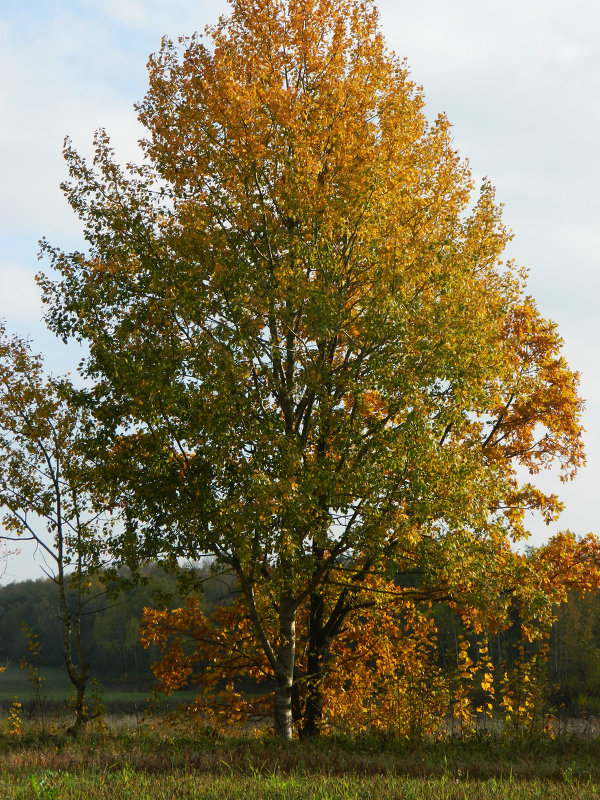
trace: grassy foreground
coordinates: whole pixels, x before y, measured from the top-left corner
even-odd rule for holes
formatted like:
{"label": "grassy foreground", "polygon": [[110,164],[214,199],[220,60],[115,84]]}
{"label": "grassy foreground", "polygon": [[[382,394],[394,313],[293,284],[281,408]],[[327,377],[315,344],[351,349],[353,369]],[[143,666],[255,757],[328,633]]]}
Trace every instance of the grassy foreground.
{"label": "grassy foreground", "polygon": [[423,800],[565,800],[586,800],[600,797],[598,787],[576,782],[569,784],[548,784],[537,780],[531,782],[492,780],[480,782],[468,781],[460,782],[447,779],[422,779],[383,777],[306,778],[281,776],[265,776],[258,778],[215,778],[180,774],[165,776],[138,774],[131,770],[103,776],[45,773],[33,775],[28,779],[0,778],[0,790],[5,798],[60,798],[66,800],[80,798],[116,800],[121,798],[128,800],[167,800],[201,798],[208,800],[331,800]]}
{"label": "grassy foreground", "polygon": [[264,737],[219,737],[177,733],[168,730],[89,734],[78,741],[63,735],[44,736],[32,731],[16,737],[0,734],[0,798],[43,798],[99,800],[181,800],[201,797],[212,800],[368,800],[555,800],[586,800],[600,797],[600,744],[597,740],[575,739],[525,741],[490,740],[446,741],[414,748],[396,741],[360,740],[330,740],[284,743]]}

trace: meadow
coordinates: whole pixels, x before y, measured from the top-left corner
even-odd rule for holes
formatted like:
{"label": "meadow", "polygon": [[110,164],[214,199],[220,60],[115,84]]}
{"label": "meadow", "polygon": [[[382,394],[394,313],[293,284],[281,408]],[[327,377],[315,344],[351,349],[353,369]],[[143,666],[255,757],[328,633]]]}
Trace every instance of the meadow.
{"label": "meadow", "polygon": [[544,800],[600,798],[600,741],[576,736],[514,738],[482,736],[449,739],[413,744],[392,738],[356,737],[328,737],[312,741],[279,742],[266,732],[219,734],[206,727],[191,727],[190,723],[171,715],[148,717],[141,720],[123,714],[108,718],[75,741],[54,721],[49,732],[42,736],[36,723],[24,724],[19,735],[10,735],[7,721],[3,719],[0,735],[0,798],[59,798],[172,800],[202,798],[213,800],[327,800],[337,798],[344,800],[466,800]]}
{"label": "meadow", "polygon": [[44,667],[43,726],[39,695],[25,671],[12,664],[0,674],[0,798],[43,798],[101,800],[115,798],[165,800],[204,798],[215,800],[322,800],[387,800],[391,798],[419,800],[544,800],[600,798],[600,723],[593,717],[556,721],[551,733],[510,734],[499,724],[462,736],[448,736],[411,742],[392,735],[333,735],[306,741],[283,742],[274,738],[266,721],[261,728],[248,726],[219,729],[177,710],[179,703],[188,703],[195,691],[176,692],[171,698],[145,690],[140,683],[105,685],[99,696],[105,713],[77,740],[67,733],[74,719],[69,699],[71,690],[63,669]]}
{"label": "meadow", "polygon": [[[25,671],[16,666],[8,666],[0,675],[0,710],[7,711],[15,697],[22,703],[22,715],[25,721],[32,722],[40,716],[39,704],[33,687]],[[92,696],[96,693],[106,712],[122,715],[139,713],[143,715],[152,695],[152,691],[133,684],[118,685],[103,684],[101,690],[96,690],[93,682],[90,682],[90,691]],[[62,721],[63,726],[67,724],[67,720],[73,688],[63,668],[45,667],[39,673],[45,681],[45,691],[44,700],[49,716]],[[197,693],[192,690],[177,691],[170,699],[164,695],[156,695],[153,699],[155,704],[162,710],[173,710],[184,702],[190,702]]]}
{"label": "meadow", "polygon": [[401,800],[551,800],[600,798],[600,725],[594,717],[557,723],[551,734],[508,735],[499,724],[477,733],[412,742],[390,735],[333,735],[314,740],[285,742],[274,739],[267,722],[261,728],[235,727],[223,730],[188,716],[177,707],[191,700],[194,690],[176,692],[169,698],[143,688],[142,683],[105,684],[98,696],[104,709],[103,717],[89,725],[85,734],[76,740],[67,732],[74,719],[70,705],[71,688],[62,668],[43,667],[43,725],[39,697],[27,672],[12,663],[0,675],[0,798],[22,798],[164,800],[203,798],[211,800],[334,800]]}

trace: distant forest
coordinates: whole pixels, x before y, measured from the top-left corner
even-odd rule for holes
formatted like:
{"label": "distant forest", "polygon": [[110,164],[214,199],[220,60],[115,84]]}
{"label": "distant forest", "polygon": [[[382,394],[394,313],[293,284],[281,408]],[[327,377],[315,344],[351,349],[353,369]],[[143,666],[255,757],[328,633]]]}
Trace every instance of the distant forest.
{"label": "distant forest", "polygon": [[[82,643],[84,652],[90,664],[90,674],[103,684],[150,688],[153,684],[152,662],[158,657],[154,648],[145,650],[140,643],[139,626],[144,607],[176,607],[184,602],[175,576],[155,570],[147,573],[142,582],[132,586],[123,581],[123,586],[109,593],[96,577],[86,600],[87,605],[82,616]],[[26,629],[30,630],[39,639],[40,651],[35,663],[41,668],[54,666],[64,670],[63,645],[63,626],[59,619],[58,599],[56,585],[49,578],[12,583],[0,588],[0,666],[19,665],[22,658],[30,659]],[[202,592],[205,608],[209,611],[215,604],[226,602],[231,598],[233,581],[228,577],[214,577],[199,571],[195,575],[202,583]]]}
{"label": "distant forest", "polygon": [[[90,592],[88,608],[82,619],[82,642],[91,667],[91,674],[104,685],[151,689],[155,683],[151,664],[159,657],[156,648],[145,649],[140,645],[139,626],[144,607],[178,606],[185,602],[175,576],[154,569],[147,574],[143,583],[127,587],[113,595],[107,595],[97,579]],[[589,593],[585,596],[573,595],[559,608],[549,641],[550,651],[547,663],[546,688],[548,699],[558,712],[600,714],[600,594]],[[64,668],[62,649],[63,628],[59,620],[56,586],[48,578],[9,584],[0,588],[0,666],[18,665],[23,657],[30,658],[26,628],[37,636],[41,648],[36,662],[40,670],[51,667]],[[438,628],[439,664],[446,670],[455,669],[457,636],[463,631],[455,614],[447,606],[441,605],[433,610]],[[195,577],[202,582],[202,593],[205,610],[229,601],[235,593],[235,581],[231,575],[214,576],[198,571]],[[491,659],[497,669],[509,667],[519,639],[516,619],[513,628],[490,635],[488,643]]]}

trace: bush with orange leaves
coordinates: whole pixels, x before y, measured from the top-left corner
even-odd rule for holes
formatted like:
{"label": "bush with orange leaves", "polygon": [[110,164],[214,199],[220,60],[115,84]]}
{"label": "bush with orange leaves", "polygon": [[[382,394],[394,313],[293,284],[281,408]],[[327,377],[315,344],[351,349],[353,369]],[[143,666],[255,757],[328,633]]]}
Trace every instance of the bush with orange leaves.
{"label": "bush with orange leaves", "polygon": [[[370,585],[356,599],[356,612],[348,617],[342,634],[333,642],[325,667],[322,729],[342,731],[380,731],[415,738],[435,732],[441,724],[449,699],[447,682],[437,664],[436,627],[431,615],[419,610],[414,603],[403,598],[391,582],[370,580]],[[153,668],[160,688],[169,694],[191,682],[201,690],[187,712],[200,713],[203,721],[212,720],[220,727],[246,720],[267,717],[271,712],[273,672],[253,634],[252,626],[239,599],[231,605],[217,607],[207,614],[198,600],[189,598],[185,607],[169,610],[145,609],[142,622],[142,641],[145,646],[157,645],[161,653]],[[294,715],[297,726],[301,732],[307,685],[311,678],[307,673],[307,612],[304,608],[298,631],[297,656],[298,671],[294,691]]]}
{"label": "bush with orange leaves", "polygon": [[[543,695],[543,669],[548,649],[546,642],[557,606],[565,601],[568,591],[587,592],[600,586],[600,542],[592,534],[580,540],[568,532],[555,536],[548,544],[527,556],[512,554],[514,583],[489,608],[455,607],[463,631],[458,634],[454,669],[440,668],[436,624],[428,603],[420,606],[391,581],[371,576],[356,594],[353,613],[347,616],[342,633],[332,641],[323,672],[322,731],[387,733],[414,740],[445,731],[465,733],[498,713],[512,730],[531,729],[540,712]],[[184,607],[168,610],[145,609],[141,628],[143,645],[157,645],[161,655],[153,667],[160,689],[168,694],[191,683],[201,690],[187,711],[224,729],[232,724],[267,718],[271,714],[273,671],[260,646],[240,595],[231,605],[218,606],[207,613],[198,599],[189,598]],[[308,608],[299,615],[294,694],[294,720],[301,735],[310,676],[307,667],[308,635]],[[494,669],[487,645],[488,633],[509,625],[507,610],[509,606],[521,632],[512,663]],[[276,615],[274,611],[272,623],[275,631]]]}

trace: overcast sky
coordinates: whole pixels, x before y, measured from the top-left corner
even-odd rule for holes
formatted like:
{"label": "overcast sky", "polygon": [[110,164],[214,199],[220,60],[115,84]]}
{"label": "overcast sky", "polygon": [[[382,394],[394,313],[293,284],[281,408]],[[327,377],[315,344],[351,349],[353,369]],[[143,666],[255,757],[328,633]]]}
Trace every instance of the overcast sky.
{"label": "overcast sky", "polygon": [[[600,470],[600,346],[597,333],[600,274],[600,4],[595,0],[425,0],[380,0],[381,25],[389,46],[407,60],[414,80],[424,88],[430,117],[444,110],[453,125],[455,144],[470,161],[476,180],[487,175],[497,187],[497,197],[505,206],[505,221],[515,233],[509,256],[530,269],[529,288],[544,315],[558,322],[570,366],[580,371],[582,392],[587,402],[585,418],[588,464],[571,485],[563,486],[549,476],[540,483],[556,487],[567,506],[558,524],[549,529],[532,518],[532,543],[539,543],[553,531],[569,528],[580,534],[600,530],[595,518],[597,486]],[[137,160],[137,140],[142,133],[132,106],[145,95],[147,55],[158,49],[163,34],[173,37],[201,30],[229,7],[221,0],[4,0],[0,4],[0,311],[10,331],[30,336],[55,373],[73,369],[81,354],[75,346],[64,347],[45,331],[35,282],[37,242],[43,236],[66,249],[81,246],[79,228],[58,187],[66,174],[60,151],[67,133],[81,153],[89,152],[93,131],[102,125],[110,133],[120,161]],[[25,546],[20,557],[12,561],[3,580],[40,576],[40,566]]]}

